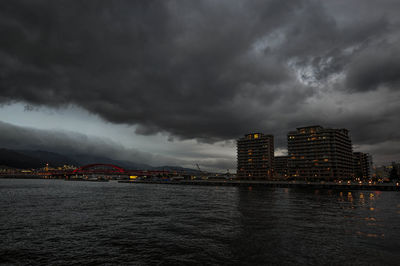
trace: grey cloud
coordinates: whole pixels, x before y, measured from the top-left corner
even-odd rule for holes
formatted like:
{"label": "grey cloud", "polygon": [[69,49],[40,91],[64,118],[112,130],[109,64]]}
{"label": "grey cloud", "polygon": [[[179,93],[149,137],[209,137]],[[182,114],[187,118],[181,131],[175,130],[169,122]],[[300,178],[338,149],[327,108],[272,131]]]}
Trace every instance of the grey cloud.
{"label": "grey cloud", "polygon": [[[235,126],[240,123],[244,126],[256,127],[255,110],[246,104],[254,105],[254,100],[268,104],[281,95],[274,88],[293,82],[294,76],[283,61],[276,55],[255,51],[254,45],[261,39],[287,22],[293,15],[299,19],[303,14],[296,14],[296,10],[304,5],[308,5],[308,1],[294,1],[288,2],[274,1],[238,2],[224,1],[217,3],[213,1],[148,1],[144,2],[120,1],[112,3],[107,1],[61,2],[42,1],[36,2],[13,1],[1,3],[4,33],[8,42],[0,46],[1,55],[5,58],[0,65],[1,77],[1,96],[5,99],[23,100],[32,104],[56,106],[74,103],[115,123],[131,123],[140,125],[139,133],[149,134],[164,131],[183,138],[214,139],[232,138],[244,130]],[[299,101],[306,96],[296,94]],[[236,99],[244,98],[243,102]]]}
{"label": "grey cloud", "polygon": [[[374,1],[323,1],[305,0],[283,1],[279,0],[257,1],[172,1],[14,1],[0,2],[0,31],[2,38],[0,45],[0,102],[23,101],[36,106],[43,105],[57,107],[70,104],[75,104],[99,115],[110,122],[134,124],[138,126],[137,133],[146,135],[165,131],[173,138],[192,138],[207,142],[231,139],[253,130],[276,134],[278,146],[283,148],[287,131],[301,125],[318,123],[337,127],[348,126],[352,129],[369,129],[371,122],[353,113],[368,111],[357,110],[340,120],[335,118],[341,104],[323,118],[324,106],[312,112],[307,111],[308,106],[327,97],[327,90],[334,87],[329,80],[337,75],[344,77],[336,81],[335,87],[345,98],[352,93],[367,93],[385,86],[389,88],[384,97],[390,98],[398,86],[399,61],[396,41],[399,37],[397,12],[392,11],[400,7],[393,1],[379,1],[379,9]],[[389,139],[398,139],[398,126],[391,128],[391,124],[398,122],[394,115],[398,110],[391,109],[373,124],[379,132],[391,131],[384,136]],[[376,135],[364,133],[355,134],[355,142],[372,143]],[[356,12],[361,5],[362,12]]]}
{"label": "grey cloud", "polygon": [[0,121],[0,147],[19,150],[42,150],[49,151],[65,155],[88,154],[96,156],[103,156],[111,158],[129,160],[139,162],[151,162],[153,159],[151,154],[131,149],[127,149],[111,140],[103,138],[85,135],[79,133],[63,131],[43,130],[17,126]]}
{"label": "grey cloud", "polygon": [[400,83],[400,51],[399,47],[400,43],[397,43],[389,45],[385,44],[375,49],[369,49],[358,55],[354,60],[349,67],[349,71],[347,77],[347,86],[353,91],[364,91],[375,90],[382,86],[392,89],[399,89]]}
{"label": "grey cloud", "polygon": [[[58,130],[43,130],[18,126],[0,121],[0,147],[16,150],[38,150],[54,152],[63,155],[75,157],[83,155],[87,156],[89,155],[95,158],[100,157],[133,162],[139,165],[142,164],[157,166],[167,165],[172,166],[182,166],[191,168],[195,168],[195,163],[199,163],[204,170],[218,171],[235,168],[235,163],[232,156],[219,154],[208,150],[204,150],[200,152],[194,153],[189,150],[176,150],[167,156],[160,154],[141,151],[134,148],[128,148],[110,139],[73,132]],[[189,144],[188,149],[193,148]]]}

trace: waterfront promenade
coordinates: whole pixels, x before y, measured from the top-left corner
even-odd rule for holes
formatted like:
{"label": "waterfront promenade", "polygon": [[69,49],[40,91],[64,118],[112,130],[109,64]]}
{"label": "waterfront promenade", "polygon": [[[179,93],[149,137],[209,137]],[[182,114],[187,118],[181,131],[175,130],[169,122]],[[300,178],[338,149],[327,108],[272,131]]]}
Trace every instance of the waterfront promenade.
{"label": "waterfront promenade", "polygon": [[398,183],[383,183],[371,184],[361,183],[363,184],[356,183],[352,183],[320,182],[291,181],[242,181],[220,180],[191,180],[169,181],[165,181],[129,180],[122,180],[118,183],[145,184],[152,184],[175,185],[185,185],[208,186],[225,186],[248,187],[267,187],[290,188],[319,189],[326,189],[349,190],[363,190],[386,191],[400,191],[400,187]]}

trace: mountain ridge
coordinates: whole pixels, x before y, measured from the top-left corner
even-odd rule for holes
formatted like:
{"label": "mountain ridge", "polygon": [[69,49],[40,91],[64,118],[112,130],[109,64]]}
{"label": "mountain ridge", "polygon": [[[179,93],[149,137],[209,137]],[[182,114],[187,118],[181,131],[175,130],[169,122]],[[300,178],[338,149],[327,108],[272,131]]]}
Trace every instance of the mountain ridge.
{"label": "mountain ridge", "polygon": [[179,171],[184,171],[190,173],[199,173],[198,170],[176,166],[170,166],[166,165],[162,166],[152,166],[147,164],[134,162],[126,160],[117,160],[106,157],[86,154],[80,154],[64,155],[53,152],[38,150],[16,150],[0,148],[0,166],[25,169],[35,169],[45,167],[46,163],[48,163],[50,167],[61,167],[64,165],[73,165],[78,167],[90,164],[97,163],[113,164],[129,170],[156,170]]}

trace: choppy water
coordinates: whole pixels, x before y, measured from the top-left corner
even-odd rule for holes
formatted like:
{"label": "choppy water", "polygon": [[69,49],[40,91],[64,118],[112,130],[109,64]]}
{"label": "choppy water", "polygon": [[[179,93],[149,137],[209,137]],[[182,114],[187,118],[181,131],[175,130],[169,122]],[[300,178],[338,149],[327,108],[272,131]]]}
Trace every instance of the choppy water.
{"label": "choppy water", "polygon": [[0,263],[21,265],[28,264],[67,264],[71,265],[92,264],[176,265],[245,264],[263,265],[268,264],[323,264],[400,265],[400,192],[335,191],[321,190],[269,189],[159,185],[82,182],[68,182],[60,180],[0,180]]}

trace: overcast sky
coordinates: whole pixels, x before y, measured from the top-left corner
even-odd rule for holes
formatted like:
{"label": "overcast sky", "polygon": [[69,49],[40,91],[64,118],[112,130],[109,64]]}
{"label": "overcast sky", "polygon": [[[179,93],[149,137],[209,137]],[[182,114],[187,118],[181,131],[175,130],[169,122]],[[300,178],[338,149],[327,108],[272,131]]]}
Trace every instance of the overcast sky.
{"label": "overcast sky", "polygon": [[284,154],[286,147],[286,134],[297,127],[318,124],[325,127],[346,128],[350,130],[355,150],[371,153],[378,164],[400,159],[400,15],[400,0],[326,0],[322,1],[296,0],[239,1],[235,0],[127,1],[76,1],[38,0],[32,1],[0,0],[0,146],[9,148],[42,149],[63,152],[91,152],[154,165],[172,164],[193,167],[197,163],[207,169],[236,169],[235,139],[251,131],[274,134],[277,153]]}

